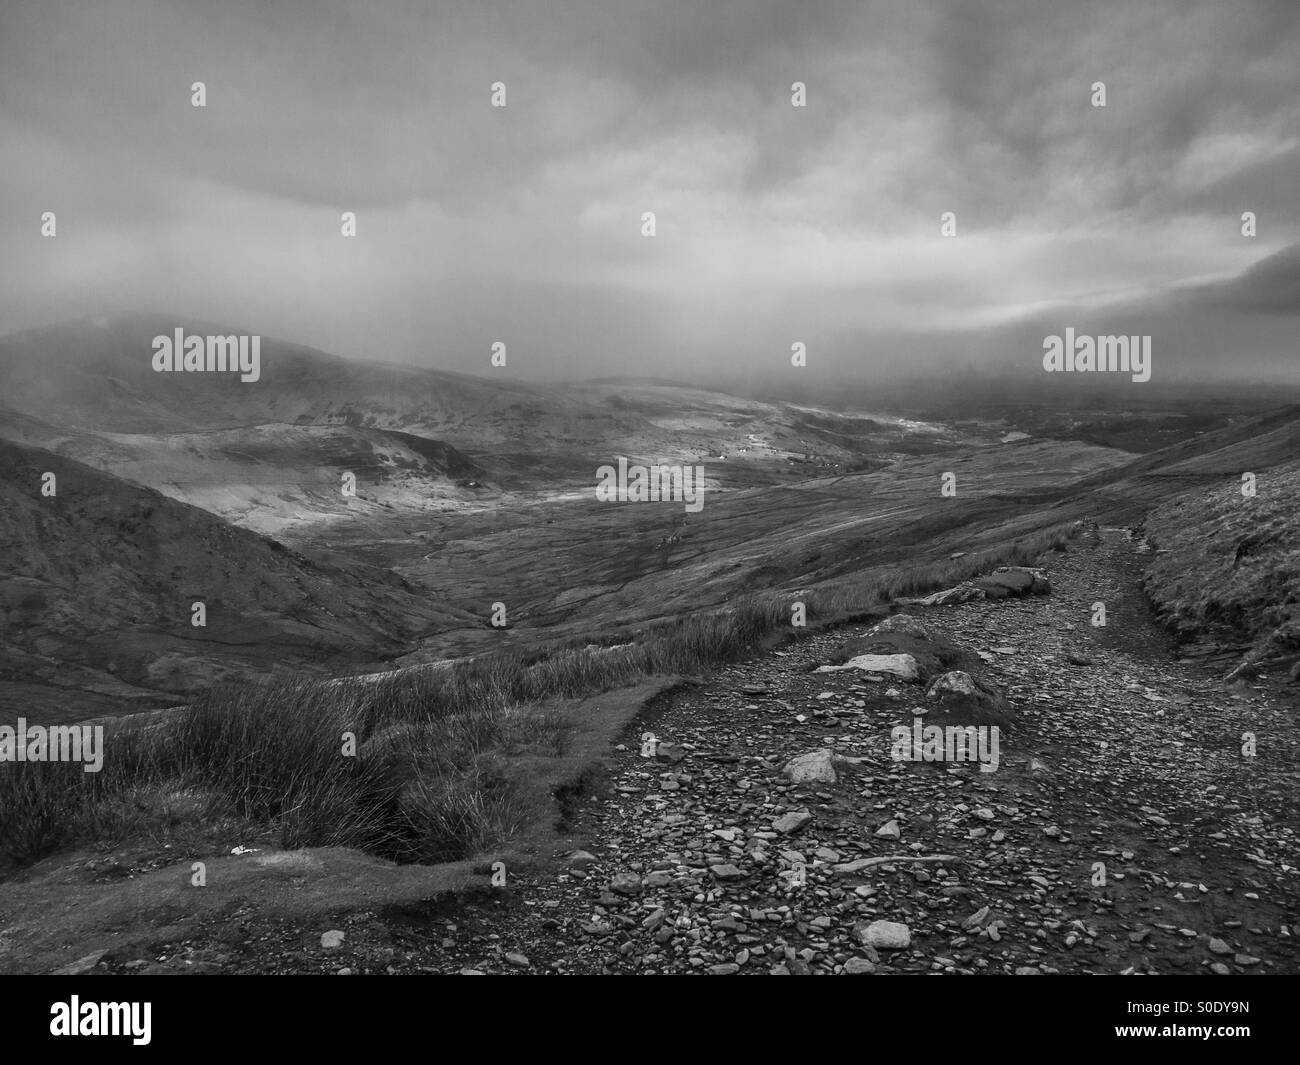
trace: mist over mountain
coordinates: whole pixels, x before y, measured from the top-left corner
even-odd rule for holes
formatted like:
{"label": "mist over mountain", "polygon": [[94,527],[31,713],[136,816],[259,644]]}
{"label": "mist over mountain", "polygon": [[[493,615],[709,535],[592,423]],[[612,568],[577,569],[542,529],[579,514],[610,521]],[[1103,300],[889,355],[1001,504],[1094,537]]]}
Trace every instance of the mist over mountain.
{"label": "mist over mountain", "polygon": [[273,337],[262,337],[260,380],[245,382],[234,372],[157,372],[153,367],[154,337],[171,338],[177,328],[192,336],[254,334],[257,329],[154,314],[135,313],[66,323],[0,338],[0,379],[5,383],[5,407],[80,428],[127,432],[209,429],[269,422],[382,425],[434,429],[478,441],[531,438],[541,421],[558,424],[577,418],[613,422],[614,416],[568,397],[562,389],[392,364],[351,360]]}

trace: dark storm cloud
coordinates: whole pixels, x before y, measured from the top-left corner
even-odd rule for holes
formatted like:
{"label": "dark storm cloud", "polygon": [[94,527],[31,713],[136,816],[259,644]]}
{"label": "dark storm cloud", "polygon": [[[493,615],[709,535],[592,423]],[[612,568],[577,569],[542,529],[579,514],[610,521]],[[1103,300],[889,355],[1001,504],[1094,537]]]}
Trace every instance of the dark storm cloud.
{"label": "dark storm cloud", "polygon": [[[985,162],[987,169],[970,172],[962,202],[984,206],[990,216],[1005,221],[1025,207],[1127,209],[1163,214],[1192,203],[1196,188],[1169,188],[1168,179],[1199,139],[1231,132],[1283,139],[1300,136],[1295,70],[1300,6],[1274,2],[1233,5],[1124,2],[1074,5],[968,4],[947,6],[930,33],[930,65],[955,158]],[[1107,85],[1106,109],[1080,108],[1097,80]]]}
{"label": "dark storm cloud", "polygon": [[[1245,312],[1262,312],[1300,317],[1300,244],[1295,244],[1256,263],[1239,276],[1227,282],[1198,289],[1193,295],[1203,298],[1207,304]],[[1300,353],[1297,353],[1297,370],[1300,371]],[[1300,322],[1297,322],[1297,336],[1300,337]]]}

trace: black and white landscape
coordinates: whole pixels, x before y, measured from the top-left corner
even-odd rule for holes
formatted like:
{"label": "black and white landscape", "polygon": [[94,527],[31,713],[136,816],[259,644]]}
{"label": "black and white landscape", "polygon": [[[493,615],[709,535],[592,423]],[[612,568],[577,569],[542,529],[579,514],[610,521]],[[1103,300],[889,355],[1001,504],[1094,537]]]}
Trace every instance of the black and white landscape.
{"label": "black and white landscape", "polygon": [[269,2],[4,2],[0,9],[0,970],[3,974],[1297,974],[1300,949],[1300,7],[1289,0],[1053,2]]}

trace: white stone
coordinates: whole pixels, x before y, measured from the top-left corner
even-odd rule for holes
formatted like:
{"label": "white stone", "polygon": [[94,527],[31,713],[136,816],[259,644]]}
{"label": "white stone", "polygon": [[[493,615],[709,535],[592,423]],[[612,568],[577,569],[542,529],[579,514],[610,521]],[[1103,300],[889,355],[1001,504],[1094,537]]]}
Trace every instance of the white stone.
{"label": "white stone", "polygon": [[873,673],[893,675],[904,681],[917,681],[920,675],[918,665],[914,657],[909,654],[897,654],[883,655],[868,654],[856,656],[841,666],[819,666],[817,672],[831,672],[855,669]]}

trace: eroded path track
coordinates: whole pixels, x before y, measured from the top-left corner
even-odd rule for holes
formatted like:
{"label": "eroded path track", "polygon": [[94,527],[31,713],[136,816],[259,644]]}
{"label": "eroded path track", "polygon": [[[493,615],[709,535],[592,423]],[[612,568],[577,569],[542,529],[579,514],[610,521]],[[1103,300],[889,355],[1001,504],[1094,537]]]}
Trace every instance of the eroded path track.
{"label": "eroded path track", "polygon": [[[1105,531],[1100,541],[1051,558],[1052,596],[933,609],[924,618],[987,660],[984,675],[1001,686],[1018,710],[1018,725],[1001,739],[998,771],[981,773],[977,766],[894,762],[889,755],[891,727],[910,723],[922,693],[915,685],[867,681],[861,672],[807,673],[809,659],[823,661],[852,630],[817,636],[788,651],[728,670],[709,685],[675,695],[637,727],[689,752],[676,765],[643,758],[637,737],[628,737],[610,797],[590,810],[583,830],[594,861],[552,880],[516,884],[519,906],[489,907],[446,919],[437,969],[525,969],[577,972],[1099,972],[1300,972],[1297,807],[1300,726],[1295,699],[1279,688],[1227,686],[1195,666],[1177,663],[1149,617],[1137,584],[1142,558],[1125,532]],[[791,785],[778,771],[791,756],[817,747],[864,759],[833,784]],[[908,926],[907,949],[875,949],[862,941],[876,920]],[[888,855],[953,858],[922,863],[904,859],[847,874],[835,867]],[[772,827],[787,813],[810,813],[806,826],[784,835]],[[1106,605],[1106,627],[1090,624],[1098,601]],[[1245,733],[1255,735],[1255,756],[1242,755]]]}

